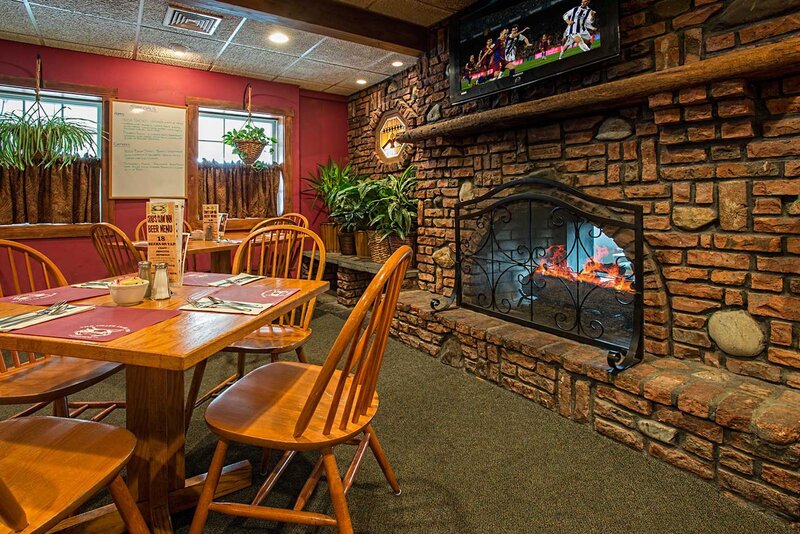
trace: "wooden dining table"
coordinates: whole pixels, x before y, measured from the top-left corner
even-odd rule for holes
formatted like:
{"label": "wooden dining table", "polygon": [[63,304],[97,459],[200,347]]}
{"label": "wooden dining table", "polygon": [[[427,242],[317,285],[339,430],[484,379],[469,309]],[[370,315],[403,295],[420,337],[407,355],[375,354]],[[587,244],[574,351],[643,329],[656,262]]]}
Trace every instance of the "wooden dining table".
{"label": "wooden dining table", "polygon": [[[127,428],[138,438],[137,446],[127,468],[127,484],[149,520],[154,533],[172,533],[171,514],[194,507],[205,482],[205,475],[185,479],[184,402],[184,372],[233,343],[327,290],[328,282],[266,278],[244,286],[266,290],[300,288],[294,294],[258,315],[251,315],[198,311],[185,311],[174,317],[108,342],[97,342],[0,332],[0,349],[37,352],[126,364]],[[124,526],[114,506],[110,505],[65,520],[51,532],[111,533],[124,532]],[[225,467],[217,495],[228,494],[251,484],[252,466],[246,461]],[[144,309],[176,309],[185,304],[185,298],[210,293],[214,288],[182,286],[175,288],[171,299],[158,301],[147,300],[135,307]],[[0,301],[0,317],[33,310],[31,306]],[[114,306],[109,294],[72,303],[102,306]]]}
{"label": "wooden dining table", "polygon": [[[211,271],[217,273],[231,273],[232,262],[231,253],[236,250],[243,240],[248,234],[247,232],[227,232],[223,240],[217,241],[193,239],[189,239],[187,251],[187,255],[192,255],[209,253],[211,260]],[[136,241],[132,243],[137,250],[147,252],[147,241]]]}

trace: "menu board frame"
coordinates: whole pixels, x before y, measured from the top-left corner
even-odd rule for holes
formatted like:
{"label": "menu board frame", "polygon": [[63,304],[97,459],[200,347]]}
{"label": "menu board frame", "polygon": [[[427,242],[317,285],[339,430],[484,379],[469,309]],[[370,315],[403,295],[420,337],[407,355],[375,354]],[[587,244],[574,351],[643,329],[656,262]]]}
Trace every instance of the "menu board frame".
{"label": "menu board frame", "polygon": [[[108,122],[109,142],[108,174],[109,194],[109,199],[146,199],[151,197],[184,199],[188,201],[189,187],[189,164],[188,160],[190,152],[189,109],[187,105],[168,104],[143,101],[112,98],[109,104]],[[144,188],[135,195],[125,195],[115,193],[114,182],[114,118],[114,108],[116,104],[129,104],[147,106],[158,108],[175,108],[184,110],[184,147],[183,166],[184,170],[183,177],[183,193],[173,195],[155,191],[151,191]]]}

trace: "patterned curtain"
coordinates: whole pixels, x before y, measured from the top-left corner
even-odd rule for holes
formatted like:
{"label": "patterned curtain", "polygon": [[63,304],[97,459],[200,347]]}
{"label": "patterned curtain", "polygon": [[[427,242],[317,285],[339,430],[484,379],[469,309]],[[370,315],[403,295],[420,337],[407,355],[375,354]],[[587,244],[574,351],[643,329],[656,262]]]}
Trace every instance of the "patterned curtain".
{"label": "patterned curtain", "polygon": [[63,168],[56,164],[49,168],[29,167],[23,171],[16,168],[0,167],[0,224],[43,223],[83,223],[100,222],[101,160],[96,158],[80,158]]}
{"label": "patterned curtain", "polygon": [[273,217],[277,215],[277,198],[283,169],[281,164],[275,164],[259,171],[242,163],[218,163],[204,160],[199,166],[199,188],[200,204],[219,204],[219,212],[227,212],[231,218],[261,217]]}

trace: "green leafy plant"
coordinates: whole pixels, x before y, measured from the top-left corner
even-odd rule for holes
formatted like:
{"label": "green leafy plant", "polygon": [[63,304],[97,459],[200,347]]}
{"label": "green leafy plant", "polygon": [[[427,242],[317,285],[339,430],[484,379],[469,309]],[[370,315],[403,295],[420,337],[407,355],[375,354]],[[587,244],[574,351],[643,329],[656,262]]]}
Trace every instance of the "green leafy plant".
{"label": "green leafy plant", "polygon": [[28,166],[50,167],[60,161],[62,167],[71,163],[79,157],[82,148],[94,149],[97,129],[93,122],[82,119],[63,118],[61,111],[49,115],[38,100],[25,113],[12,112],[0,114],[0,166],[13,167],[23,170]]}
{"label": "green leafy plant", "polygon": [[317,174],[308,176],[305,180],[309,185],[311,190],[315,192],[315,202],[320,201],[329,214],[333,215],[337,205],[337,195],[345,189],[357,184],[362,180],[361,176],[354,172],[350,163],[342,165],[330,159],[326,164],[318,164]]}
{"label": "green leafy plant", "polygon": [[[274,153],[274,146],[279,141],[274,137],[267,137],[264,128],[257,126],[249,121],[240,129],[233,129],[225,133],[222,138],[224,144],[233,147],[233,153],[238,156],[246,163],[249,155],[243,152],[239,146],[239,142],[253,142],[262,144],[269,147],[270,153]],[[260,170],[266,167],[265,163],[258,161],[252,163],[253,167]]]}
{"label": "green leafy plant", "polygon": [[[372,199],[365,195],[360,186],[364,179],[362,176],[356,176],[353,182],[334,193],[332,200],[332,206],[330,210],[331,218],[337,222],[340,226],[340,231],[345,232],[352,232],[358,230],[365,230],[369,227],[370,219],[370,203]],[[372,190],[367,194],[373,194]]]}
{"label": "green leafy plant", "polygon": [[405,238],[411,233],[417,214],[418,201],[413,195],[417,185],[416,170],[414,166],[409,166],[400,175],[390,174],[381,179],[367,180],[361,183],[360,187],[362,196],[368,198],[370,225],[380,234],[382,239],[395,235],[401,239]]}

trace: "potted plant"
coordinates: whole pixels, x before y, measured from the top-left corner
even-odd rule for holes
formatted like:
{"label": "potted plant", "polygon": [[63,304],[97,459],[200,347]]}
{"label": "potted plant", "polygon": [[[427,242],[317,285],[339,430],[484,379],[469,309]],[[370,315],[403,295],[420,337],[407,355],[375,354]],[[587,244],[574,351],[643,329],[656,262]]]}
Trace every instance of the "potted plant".
{"label": "potted plant", "polygon": [[418,201],[413,195],[417,183],[415,171],[415,167],[409,166],[400,175],[390,174],[381,179],[365,181],[361,186],[363,197],[370,198],[369,203],[370,224],[374,230],[369,239],[370,253],[373,261],[381,262],[386,261],[393,251],[403,244],[407,244],[414,249],[413,238],[413,230],[416,219]]}
{"label": "potted plant", "polygon": [[367,231],[370,224],[370,213],[372,197],[375,193],[375,189],[366,189],[361,186],[365,179],[363,175],[355,175],[351,183],[342,187],[339,191],[334,194],[331,207],[331,216],[339,225],[339,236],[343,254],[355,254],[363,258],[369,258]]}
{"label": "potted plant", "polygon": [[[257,168],[263,166],[263,163],[257,161],[260,157],[267,145],[273,145],[277,143],[277,139],[273,137],[267,137],[264,128],[256,126],[248,116],[248,120],[240,130],[232,129],[224,134],[222,140],[227,145],[233,147],[233,153],[238,156],[246,165],[252,165]],[[270,151],[275,150],[271,146]]]}
{"label": "potted plant", "polygon": [[[317,175],[306,178],[311,188],[315,193],[315,201],[319,200],[332,217],[336,206],[336,196],[344,189],[357,183],[358,178],[353,171],[350,162],[343,166],[329,158],[327,164],[318,164]],[[327,252],[339,252],[338,225],[335,221],[321,224],[321,236]]]}
{"label": "potted plant", "polygon": [[28,166],[38,166],[47,168],[60,161],[62,167],[71,163],[79,157],[82,149],[94,149],[97,127],[90,121],[72,118],[63,118],[61,110],[51,115],[46,112],[40,100],[41,74],[41,59],[37,56],[36,70],[37,74],[35,90],[36,97],[32,106],[24,112],[0,112],[0,166],[17,168],[23,170]]}

